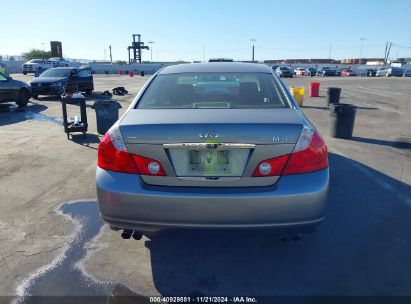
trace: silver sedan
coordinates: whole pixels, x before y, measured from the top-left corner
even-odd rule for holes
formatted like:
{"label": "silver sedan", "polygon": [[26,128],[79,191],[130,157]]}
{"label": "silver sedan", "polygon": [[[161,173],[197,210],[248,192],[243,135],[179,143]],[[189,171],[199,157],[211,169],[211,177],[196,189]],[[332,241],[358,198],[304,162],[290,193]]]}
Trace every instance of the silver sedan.
{"label": "silver sedan", "polygon": [[136,238],[164,229],[177,228],[259,228],[282,229],[295,232],[310,230],[323,220],[328,188],[329,176],[327,146],[318,132],[299,109],[282,80],[265,65],[237,63],[206,63],[202,64],[183,64],[166,67],[151,77],[135,99],[126,113],[107,133],[99,145],[96,177],[98,202],[102,218],[115,230],[123,230],[123,237],[128,238],[132,235]]}

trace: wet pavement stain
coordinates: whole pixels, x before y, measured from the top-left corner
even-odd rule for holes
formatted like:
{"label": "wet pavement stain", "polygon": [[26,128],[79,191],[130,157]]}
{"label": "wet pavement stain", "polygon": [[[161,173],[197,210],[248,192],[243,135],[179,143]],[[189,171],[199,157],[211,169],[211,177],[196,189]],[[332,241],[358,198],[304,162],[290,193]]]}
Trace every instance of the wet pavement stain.
{"label": "wet pavement stain", "polygon": [[24,116],[27,120],[44,121],[48,121],[56,124],[60,126],[64,125],[63,124],[63,122],[57,119],[57,117],[48,116],[40,113],[35,113],[30,111],[26,111]]}
{"label": "wet pavement stain", "polygon": [[85,276],[83,272],[76,266],[80,261],[86,257],[87,251],[85,244],[93,239],[99,233],[103,223],[100,217],[96,201],[81,201],[68,203],[61,205],[58,211],[70,217],[76,223],[80,225],[80,229],[75,235],[75,239],[69,246],[58,263],[54,266],[37,275],[33,275],[32,278],[20,284],[26,285],[20,288],[22,297],[17,301],[20,303],[43,303],[44,298],[41,296],[95,296],[92,303],[107,303],[108,300],[119,295],[119,290],[127,290],[124,296],[138,296],[126,287],[112,282],[99,282]]}

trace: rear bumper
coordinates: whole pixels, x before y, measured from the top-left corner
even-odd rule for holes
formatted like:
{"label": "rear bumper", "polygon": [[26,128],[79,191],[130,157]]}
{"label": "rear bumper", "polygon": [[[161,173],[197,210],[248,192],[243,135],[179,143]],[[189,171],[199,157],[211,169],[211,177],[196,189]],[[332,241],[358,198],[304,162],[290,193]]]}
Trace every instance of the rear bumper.
{"label": "rear bumper", "polygon": [[143,231],[154,231],[171,228],[293,228],[313,226],[318,225],[324,218],[324,209],[327,199],[329,173],[327,169],[312,173],[288,176],[282,177],[275,186],[265,187],[235,188],[200,188],[152,186],[143,183],[138,175],[125,174],[108,171],[97,168],[96,180],[97,184],[97,195],[100,212],[102,217],[110,226]]}

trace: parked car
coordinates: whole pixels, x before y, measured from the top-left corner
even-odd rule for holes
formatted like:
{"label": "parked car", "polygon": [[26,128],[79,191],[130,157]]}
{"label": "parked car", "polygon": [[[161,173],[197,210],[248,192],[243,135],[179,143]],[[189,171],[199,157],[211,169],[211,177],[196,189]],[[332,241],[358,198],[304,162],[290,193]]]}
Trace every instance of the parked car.
{"label": "parked car", "polygon": [[2,62],[0,62],[0,73],[6,74],[6,65]]}
{"label": "parked car", "polygon": [[411,70],[405,70],[404,74],[402,75],[405,77],[411,77]]}
{"label": "parked car", "polygon": [[275,73],[276,69],[280,66],[278,65],[272,65],[271,68]]}
{"label": "parked car", "polygon": [[91,71],[88,69],[77,69],[73,67],[60,67],[58,68],[52,68],[46,71],[36,78],[29,82],[32,92],[33,98],[37,98],[40,95],[48,95],[61,96],[66,91],[76,91],[85,92],[90,95],[94,89],[93,77]]}
{"label": "parked car", "polygon": [[302,67],[298,68],[295,68],[293,74],[297,76],[300,76],[305,75],[306,68],[305,70],[305,68],[301,68]]}
{"label": "parked car", "polygon": [[342,69],[341,71],[341,75],[342,77],[357,76],[357,75],[353,70],[349,69]]}
{"label": "parked car", "polygon": [[290,68],[285,66],[279,66],[278,68],[277,66],[276,72],[279,77],[281,77],[288,78],[286,77],[292,78],[293,76],[293,74]]}
{"label": "parked car", "polygon": [[364,69],[360,69],[359,71],[359,75],[362,76],[368,77],[372,77],[376,76],[376,69],[372,68],[368,68]]}
{"label": "parked car", "polygon": [[[265,65],[241,63],[198,63],[168,66],[153,75],[121,119],[105,135],[98,147],[98,165],[96,174],[97,198],[101,216],[113,230],[123,230],[122,238],[141,238],[142,234],[148,234],[171,228],[266,228],[300,232],[315,227],[323,220],[326,202],[329,177],[327,147],[317,130],[300,111],[284,83]],[[228,79],[239,79],[239,88],[236,95],[220,93],[216,94],[210,89],[208,94],[197,94],[194,87],[196,79],[203,79],[202,86],[207,86],[206,76],[211,75]]]}
{"label": "parked car", "polygon": [[51,61],[54,67],[68,67],[69,65],[69,61],[63,58],[59,57],[53,57],[48,60]]}
{"label": "parked car", "polygon": [[390,77],[392,76],[401,77],[403,76],[403,71],[401,68],[395,67],[384,67],[379,69],[378,69],[376,73],[376,76],[381,77],[381,76]]}
{"label": "parked car", "polygon": [[25,75],[29,73],[37,73],[42,72],[53,67],[54,66],[52,62],[48,60],[40,59],[33,59],[27,62],[22,65],[22,73]]}
{"label": "parked car", "polygon": [[322,67],[317,70],[317,76],[338,76],[338,73],[336,69],[328,67]]}
{"label": "parked car", "polygon": [[17,80],[15,80],[11,77],[5,74],[0,72],[0,103],[9,102],[15,102],[18,106],[22,107],[26,106],[30,99],[31,91],[29,85],[24,82]]}
{"label": "parked car", "polygon": [[309,67],[311,68],[306,68],[305,72],[307,76],[316,76],[317,72],[317,69],[315,68]]}
{"label": "parked car", "polygon": [[95,75],[95,68],[93,66],[89,65],[83,65],[78,68],[80,69],[89,69],[93,75],[94,73]]}

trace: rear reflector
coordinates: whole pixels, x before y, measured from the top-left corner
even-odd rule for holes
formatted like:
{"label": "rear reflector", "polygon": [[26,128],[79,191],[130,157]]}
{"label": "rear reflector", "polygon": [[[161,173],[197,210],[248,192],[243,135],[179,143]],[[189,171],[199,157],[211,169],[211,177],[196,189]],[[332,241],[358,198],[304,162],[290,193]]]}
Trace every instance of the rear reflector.
{"label": "rear reflector", "polygon": [[160,163],[152,159],[136,155],[132,155],[133,160],[137,167],[139,175],[143,175],[162,176],[166,176],[166,174],[163,168]]}
{"label": "rear reflector", "polygon": [[[111,171],[124,173],[145,175],[158,176],[166,176],[166,173],[160,163],[152,159],[128,153],[118,129],[114,129],[112,132],[108,131],[98,146],[98,166],[103,169]],[[117,150],[116,146],[121,148]],[[113,136],[114,140],[110,137]]]}
{"label": "rear reflector", "polygon": [[253,174],[253,177],[274,176],[279,176],[281,175],[288,160],[289,156],[290,155],[284,155],[279,157],[271,159],[266,160],[260,163],[255,170]]}

